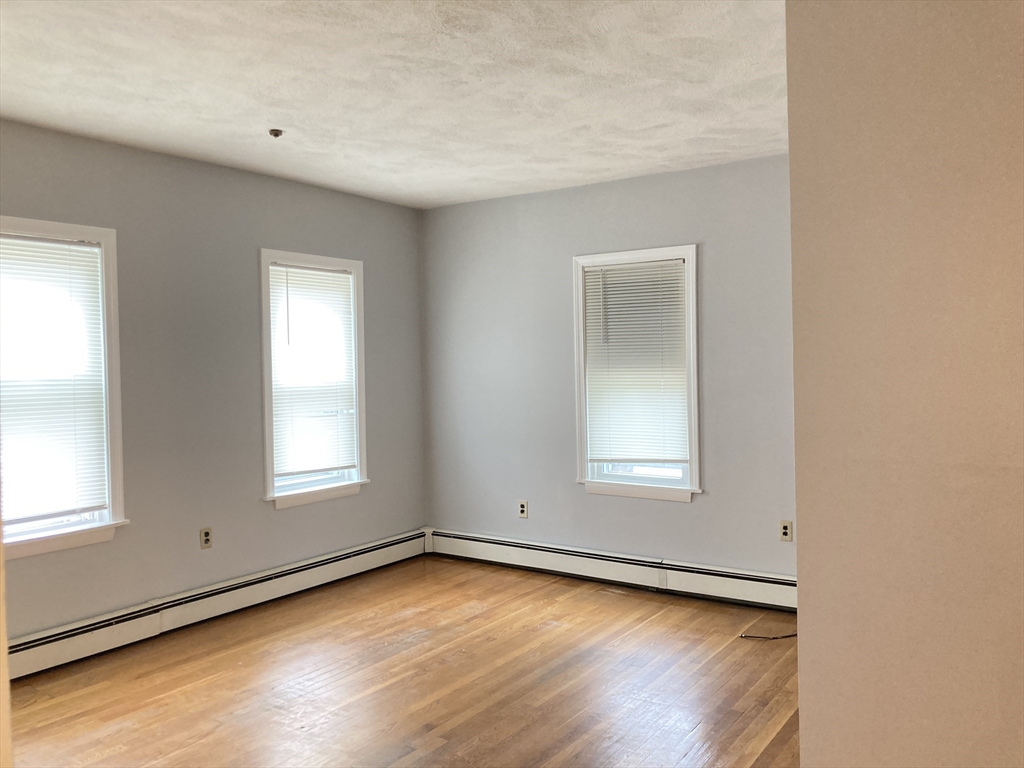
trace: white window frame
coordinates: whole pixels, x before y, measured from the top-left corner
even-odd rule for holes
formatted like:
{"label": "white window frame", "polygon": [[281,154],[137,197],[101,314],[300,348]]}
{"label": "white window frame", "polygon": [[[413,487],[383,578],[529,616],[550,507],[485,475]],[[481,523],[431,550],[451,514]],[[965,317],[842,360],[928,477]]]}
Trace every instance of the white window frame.
{"label": "white window frame", "polygon": [[[277,510],[358,494],[362,485],[369,483],[367,471],[363,302],[363,265],[362,261],[268,249],[260,249],[262,327],[263,388],[264,410],[265,501],[273,501]],[[270,310],[270,268],[271,264],[348,272],[353,275],[354,328],[356,371],[357,434],[358,456],[357,480],[286,494],[275,493],[274,478],[273,389],[271,308]]]}
{"label": "white window frame", "polygon": [[[578,477],[577,482],[585,485],[587,493],[686,502],[692,501],[692,495],[702,492],[700,481],[697,302],[697,246],[692,244],[657,248],[578,256],[573,259],[574,286]],[[633,483],[619,483],[588,479],[588,444],[586,368],[584,269],[588,267],[668,260],[684,259],[687,372],[687,396],[689,464],[689,488]]]}
{"label": "white window frame", "polygon": [[117,295],[116,232],[112,229],[6,216],[0,216],[0,233],[23,237],[82,242],[101,247],[102,291],[104,331],[104,347],[107,401],[109,516],[107,521],[44,533],[27,534],[4,540],[4,553],[8,560],[108,541],[113,538],[115,530],[129,522],[124,516],[123,487],[123,454],[122,445],[118,308]]}

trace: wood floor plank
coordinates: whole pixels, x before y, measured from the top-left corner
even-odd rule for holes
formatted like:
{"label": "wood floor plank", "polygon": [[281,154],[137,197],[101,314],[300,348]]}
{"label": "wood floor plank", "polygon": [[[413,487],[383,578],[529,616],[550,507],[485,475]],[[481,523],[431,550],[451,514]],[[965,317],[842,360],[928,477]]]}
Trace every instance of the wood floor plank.
{"label": "wood floor plank", "polygon": [[784,768],[798,765],[796,640],[761,641],[738,638],[747,629],[767,634],[795,631],[795,616],[788,613],[689,598],[435,556],[423,556],[186,628],[13,682],[12,690],[16,762],[19,767],[46,766],[555,766],[727,765]]}
{"label": "wood floor plank", "polygon": [[772,740],[758,756],[752,764],[752,768],[775,768],[794,764],[798,761],[799,749],[799,712],[795,711],[774,736]]}

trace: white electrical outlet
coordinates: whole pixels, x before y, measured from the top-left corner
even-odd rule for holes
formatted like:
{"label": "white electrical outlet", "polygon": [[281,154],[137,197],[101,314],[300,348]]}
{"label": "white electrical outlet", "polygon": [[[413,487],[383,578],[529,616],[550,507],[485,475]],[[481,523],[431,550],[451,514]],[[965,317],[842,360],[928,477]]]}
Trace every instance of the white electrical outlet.
{"label": "white electrical outlet", "polygon": [[212,528],[204,528],[200,530],[200,549],[212,548]]}
{"label": "white electrical outlet", "polygon": [[528,501],[524,500],[520,500],[518,503],[518,516],[523,519],[528,518]]}
{"label": "white electrical outlet", "polygon": [[780,523],[780,540],[786,542],[793,542],[793,521],[783,520]]}

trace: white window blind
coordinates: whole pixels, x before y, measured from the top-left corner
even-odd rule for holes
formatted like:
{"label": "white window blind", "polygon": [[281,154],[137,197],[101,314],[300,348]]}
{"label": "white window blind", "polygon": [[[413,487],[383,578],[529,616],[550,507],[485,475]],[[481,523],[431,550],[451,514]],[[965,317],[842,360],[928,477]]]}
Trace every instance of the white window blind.
{"label": "white window blind", "polygon": [[[675,246],[670,248],[576,257],[578,412],[580,428],[580,481],[587,484],[588,491],[689,501],[691,492],[699,492],[696,450],[695,285],[696,246]],[[637,486],[656,489],[639,492]]]}
{"label": "white window blind", "polygon": [[0,239],[0,485],[5,539],[13,539],[110,520],[111,494],[104,335],[103,252],[99,245],[3,235]]}
{"label": "white window blind", "polygon": [[352,272],[275,263],[269,265],[270,335],[272,362],[273,488],[275,496],[359,480],[359,417],[357,409],[357,361],[355,317],[355,280]]}
{"label": "white window blind", "polygon": [[590,462],[644,463],[683,463],[687,462],[686,361],[683,260],[674,260],[585,268],[588,441]]}

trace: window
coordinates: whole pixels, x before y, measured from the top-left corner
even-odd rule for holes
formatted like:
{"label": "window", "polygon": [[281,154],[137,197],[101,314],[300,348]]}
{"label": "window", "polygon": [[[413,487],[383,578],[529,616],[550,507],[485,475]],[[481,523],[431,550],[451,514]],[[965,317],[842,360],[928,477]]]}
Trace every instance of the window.
{"label": "window", "polygon": [[696,346],[696,245],[672,247],[575,258],[579,480],[593,493],[688,501],[699,489]]}
{"label": "window", "polygon": [[0,216],[0,500],[4,540],[11,558],[111,539],[115,527],[123,523],[117,335],[115,232],[110,230]]}
{"label": "window", "polygon": [[262,249],[266,495],[279,509],[356,493],[367,480],[363,390],[362,319],[362,262],[277,251]]}

